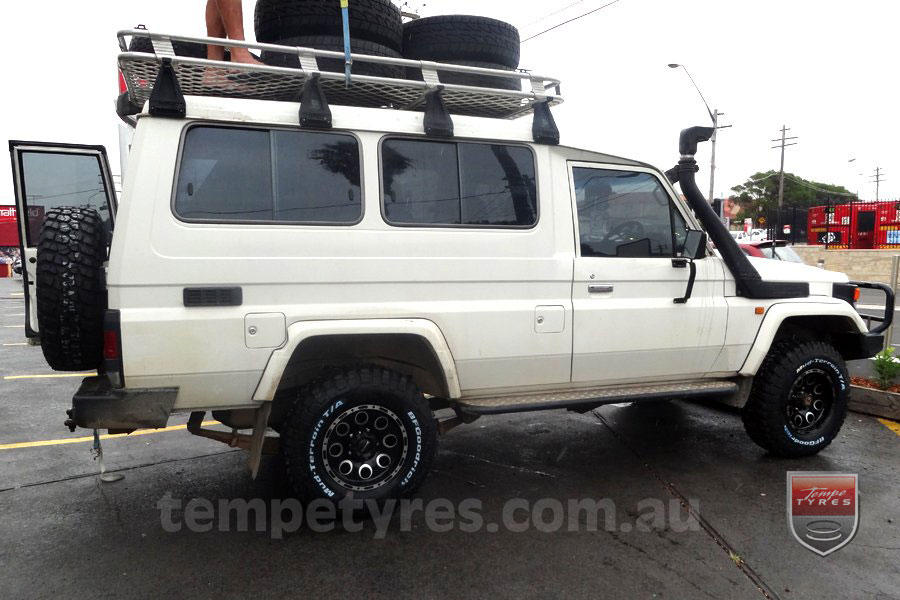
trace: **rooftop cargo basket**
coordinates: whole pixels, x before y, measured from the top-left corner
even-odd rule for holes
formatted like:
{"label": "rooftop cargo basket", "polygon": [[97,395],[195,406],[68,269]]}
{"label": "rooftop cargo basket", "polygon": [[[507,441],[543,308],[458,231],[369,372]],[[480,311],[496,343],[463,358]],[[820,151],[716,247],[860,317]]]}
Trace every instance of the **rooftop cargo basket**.
{"label": "rooftop cargo basket", "polygon": [[[549,114],[548,107],[562,102],[558,80],[523,71],[509,71],[352,53],[352,64],[361,63],[392,65],[405,69],[421,69],[423,81],[354,74],[347,80],[343,72],[320,71],[316,58],[345,60],[341,52],[212,38],[183,36],[152,32],[142,29],[118,31],[119,45],[122,51],[117,59],[127,87],[127,99],[134,107],[142,107],[150,97],[164,61],[171,66],[183,95],[249,98],[280,101],[298,101],[307,82],[316,80],[329,103],[372,107],[422,111],[435,90],[450,114],[510,119],[534,112]],[[188,42],[246,48],[265,52],[270,56],[280,54],[299,60],[299,68],[241,64],[175,55],[172,42]],[[443,83],[438,71],[478,75],[478,81],[489,81],[495,77],[506,82],[515,77],[522,81],[522,91]],[[129,41],[135,37],[151,38],[154,53],[129,51]]]}

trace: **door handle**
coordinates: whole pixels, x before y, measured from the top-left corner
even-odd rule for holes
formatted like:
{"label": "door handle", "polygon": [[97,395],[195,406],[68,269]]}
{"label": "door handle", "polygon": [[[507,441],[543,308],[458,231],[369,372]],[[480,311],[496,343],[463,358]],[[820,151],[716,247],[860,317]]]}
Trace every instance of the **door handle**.
{"label": "door handle", "polygon": [[614,288],[613,284],[590,284],[588,287],[588,292],[592,294],[601,293],[609,293],[613,292]]}

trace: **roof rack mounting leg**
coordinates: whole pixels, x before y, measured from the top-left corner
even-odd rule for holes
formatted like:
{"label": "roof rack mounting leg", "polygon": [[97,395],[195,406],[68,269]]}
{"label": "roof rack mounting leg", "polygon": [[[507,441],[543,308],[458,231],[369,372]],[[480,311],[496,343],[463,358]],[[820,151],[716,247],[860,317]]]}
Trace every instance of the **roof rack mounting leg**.
{"label": "roof rack mounting leg", "polygon": [[443,86],[438,86],[433,89],[428,91],[425,96],[424,129],[426,135],[441,137],[452,137],[454,134],[454,126],[451,118],[442,98]]}
{"label": "roof rack mounting leg", "polygon": [[550,100],[544,100],[534,105],[534,119],[531,123],[531,136],[534,140],[536,144],[548,144],[552,146],[559,144],[559,129],[556,125],[556,121],[553,120],[553,116],[550,112]]}
{"label": "roof rack mounting leg", "polygon": [[186,108],[185,100],[170,57],[162,57],[161,66],[149,99],[149,111],[152,116],[179,118],[185,118]]}
{"label": "roof rack mounting leg", "polygon": [[320,73],[312,73],[307,80],[303,87],[300,100],[301,104],[299,115],[300,126],[305,128],[322,129],[332,129],[332,116],[327,99],[319,84],[320,78]]}

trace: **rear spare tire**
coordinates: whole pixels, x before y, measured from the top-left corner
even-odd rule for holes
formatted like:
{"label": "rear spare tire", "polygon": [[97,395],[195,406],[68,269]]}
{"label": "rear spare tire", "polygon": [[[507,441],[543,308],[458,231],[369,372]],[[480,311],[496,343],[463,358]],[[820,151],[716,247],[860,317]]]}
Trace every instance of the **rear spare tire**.
{"label": "rear spare tire", "polygon": [[107,252],[107,236],[104,222],[95,210],[72,207],[60,207],[46,212],[37,247],[36,284],[36,300],[42,352],[52,369],[62,371],[75,371],[96,369],[102,364],[103,320],[107,304],[103,267]]}
{"label": "rear spare tire", "polygon": [[[255,8],[254,21],[256,37],[259,42],[273,43],[300,36],[342,36],[342,18],[340,4],[337,0],[258,0]],[[400,11],[390,0],[353,0],[349,7],[349,29],[352,37],[378,43],[400,52],[402,37],[402,25]]]}
{"label": "rear spare tire", "polygon": [[520,55],[520,41],[517,29],[508,23],[491,18],[463,15],[448,15],[417,19],[403,25],[403,52],[405,59],[428,60],[440,62],[475,61],[498,64],[510,69],[517,69]]}

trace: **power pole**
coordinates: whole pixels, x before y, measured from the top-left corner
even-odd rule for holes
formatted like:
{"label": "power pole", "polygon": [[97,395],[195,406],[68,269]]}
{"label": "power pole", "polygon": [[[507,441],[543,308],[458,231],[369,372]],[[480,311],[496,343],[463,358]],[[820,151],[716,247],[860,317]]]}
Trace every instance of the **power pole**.
{"label": "power pole", "polygon": [[882,175],[883,171],[880,167],[876,167],[875,172],[871,181],[874,181],[876,185],[876,202],[879,201],[879,196],[880,182],[885,180]]}
{"label": "power pole", "polygon": [[779,182],[778,199],[775,234],[776,241],[781,233],[781,214],[783,201],[784,181],[784,153],[785,147],[798,144],[795,142],[787,143],[788,140],[794,140],[799,138],[797,136],[791,137],[786,137],[786,133],[791,129],[784,125],[781,129],[781,138],[770,140],[779,144],[772,147],[773,150],[780,147],[781,151]]}
{"label": "power pole", "polygon": [[[716,146],[717,133],[718,129],[730,128],[733,125],[728,125],[718,126],[718,117],[726,114],[717,110],[719,109],[713,109],[711,115],[713,123],[713,133],[711,137],[711,162],[710,185],[710,190],[708,198],[709,203],[713,203],[715,198],[714,189],[715,174]],[[720,210],[718,216],[722,217],[723,204],[720,204]]]}

